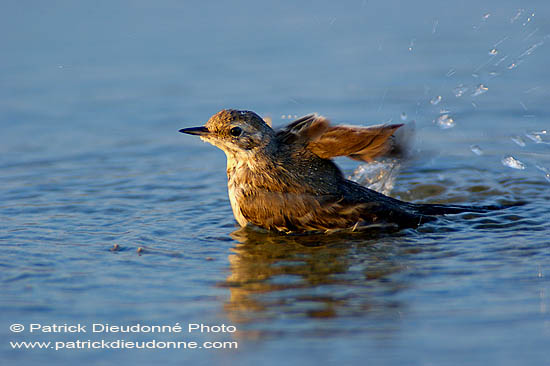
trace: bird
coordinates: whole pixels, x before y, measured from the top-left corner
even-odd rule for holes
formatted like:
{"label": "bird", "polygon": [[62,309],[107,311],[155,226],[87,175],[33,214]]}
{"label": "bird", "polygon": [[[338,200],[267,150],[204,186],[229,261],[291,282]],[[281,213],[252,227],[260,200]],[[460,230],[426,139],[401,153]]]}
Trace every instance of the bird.
{"label": "bird", "polygon": [[204,126],[184,128],[178,132],[197,136],[224,151],[227,159],[228,195],[235,219],[241,227],[250,226],[286,234],[319,232],[328,233],[336,231],[358,231],[368,228],[385,226],[401,228],[416,228],[423,223],[436,220],[437,216],[467,212],[484,212],[494,207],[486,206],[482,207],[436,204],[424,204],[401,201],[370,189],[346,178],[331,158],[342,156],[368,163],[380,157],[399,152],[400,146],[396,143],[395,132],[404,124],[387,124],[364,127],[332,125],[327,118],[314,114],[301,117],[281,129],[275,130],[257,114],[251,111],[230,109],[223,109],[211,117]]}

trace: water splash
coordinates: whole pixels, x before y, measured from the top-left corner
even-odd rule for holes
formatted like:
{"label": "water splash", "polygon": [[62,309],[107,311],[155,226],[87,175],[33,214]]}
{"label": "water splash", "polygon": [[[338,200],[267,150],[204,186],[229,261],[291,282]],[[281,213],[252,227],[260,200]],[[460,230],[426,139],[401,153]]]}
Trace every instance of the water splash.
{"label": "water splash", "polygon": [[444,114],[440,116],[439,116],[437,120],[434,121],[439,127],[443,129],[447,129],[451,128],[455,126],[455,122],[453,118],[448,114]]}
{"label": "water splash", "polygon": [[474,25],[472,28],[476,31],[480,29],[487,21],[488,19],[491,15],[490,13],[485,13],[482,17],[480,23],[478,25]]}
{"label": "water splash", "polygon": [[367,164],[363,164],[358,167],[349,178],[350,179],[360,184],[383,194],[388,195],[394,187],[394,183],[400,170],[401,165],[398,159],[389,159],[381,161]]}
{"label": "water splash", "polygon": [[528,109],[525,104],[521,101],[519,103],[524,110],[524,111],[528,111]]}
{"label": "water splash", "polygon": [[521,147],[525,147],[526,146],[525,142],[521,136],[514,136],[510,139],[515,143]]}
{"label": "water splash", "polygon": [[478,145],[471,145],[470,148],[471,151],[475,154],[479,156],[483,155],[484,153],[480,146]]}
{"label": "water splash", "polygon": [[408,49],[411,53],[413,51],[416,41],[416,39],[414,38],[410,41]]}
{"label": "water splash", "polygon": [[547,135],[547,131],[545,130],[541,130],[543,131],[533,131],[525,134],[525,136],[534,142],[538,144],[550,144],[550,142],[545,141],[542,136],[545,135]]}
{"label": "water splash", "polygon": [[404,112],[402,112],[400,116],[400,118],[402,121],[406,121],[407,119],[407,114]]}
{"label": "water splash", "polygon": [[520,58],[531,55],[537,48],[544,44],[544,41],[539,41],[531,46],[524,52],[518,57]]}
{"label": "water splash", "polygon": [[518,9],[515,15],[510,19],[510,23],[514,23],[524,14],[525,10],[526,9],[521,8],[519,9]]}
{"label": "water splash", "polygon": [[437,19],[435,19],[432,26],[432,34],[435,34],[437,30],[437,28],[439,24],[439,20]]}
{"label": "water splash", "polygon": [[435,97],[430,100],[430,102],[432,105],[436,105],[440,103],[442,99],[442,96],[439,95]]}
{"label": "water splash", "polygon": [[550,169],[544,167],[539,165],[536,165],[536,167],[544,173],[544,176],[546,180],[550,183]]}
{"label": "water splash", "polygon": [[524,170],[526,166],[525,165],[524,163],[517,159],[512,156],[505,156],[501,161],[503,165],[511,168],[520,170]]}
{"label": "water splash", "polygon": [[451,77],[452,76],[456,73],[456,69],[452,68],[450,68],[446,74],[445,76],[447,77]]}
{"label": "water splash", "polygon": [[522,62],[522,60],[518,60],[518,61],[513,62],[509,65],[507,67],[508,70],[512,70],[517,68]]}
{"label": "water splash", "polygon": [[485,93],[488,91],[488,87],[482,84],[479,84],[475,89],[471,96],[475,97]]}
{"label": "water splash", "polygon": [[462,96],[468,91],[468,87],[467,87],[462,84],[460,84],[452,90],[454,94],[457,98]]}
{"label": "water splash", "polygon": [[499,53],[498,49],[494,48],[489,51],[489,55],[495,56],[496,55]]}
{"label": "water splash", "polygon": [[535,15],[535,13],[531,13],[527,18],[525,22],[522,24],[524,27],[528,25],[531,22]]}

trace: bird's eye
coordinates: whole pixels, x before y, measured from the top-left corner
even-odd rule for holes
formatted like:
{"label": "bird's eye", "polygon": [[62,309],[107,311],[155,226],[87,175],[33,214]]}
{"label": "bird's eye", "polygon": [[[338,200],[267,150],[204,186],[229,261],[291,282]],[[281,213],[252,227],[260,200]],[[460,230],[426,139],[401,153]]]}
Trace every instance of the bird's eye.
{"label": "bird's eye", "polygon": [[241,135],[242,131],[243,130],[239,127],[234,127],[230,129],[230,134],[235,137],[237,137]]}

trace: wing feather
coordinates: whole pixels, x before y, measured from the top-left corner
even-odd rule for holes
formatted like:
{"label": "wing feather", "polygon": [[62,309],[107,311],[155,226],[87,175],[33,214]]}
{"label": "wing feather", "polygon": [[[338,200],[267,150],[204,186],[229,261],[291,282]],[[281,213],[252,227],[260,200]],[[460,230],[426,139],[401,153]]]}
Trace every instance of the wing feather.
{"label": "wing feather", "polygon": [[243,215],[250,223],[269,229],[285,232],[324,231],[337,228],[342,229],[352,228],[358,225],[362,226],[385,221],[383,217],[376,215],[376,202],[350,202],[340,196],[332,195],[325,195],[319,196],[307,194],[294,194],[283,192],[274,192],[262,191],[239,199],[239,206]]}
{"label": "wing feather", "polygon": [[316,155],[327,159],[339,156],[346,156],[352,159],[369,162],[376,158],[384,155],[388,153],[392,150],[393,144],[392,134],[403,124],[392,124],[367,127],[336,126],[328,128],[321,136],[315,140],[310,142],[308,146]]}
{"label": "wing feather", "polygon": [[394,146],[392,135],[402,124],[381,125],[366,127],[345,126],[341,125],[337,126],[331,126],[329,120],[321,116],[313,114],[302,117],[293,122],[277,133],[278,138],[284,143],[300,143],[306,145],[307,148],[321,158],[328,159],[339,156],[346,156],[352,159],[369,162],[376,158],[384,155],[390,152]]}

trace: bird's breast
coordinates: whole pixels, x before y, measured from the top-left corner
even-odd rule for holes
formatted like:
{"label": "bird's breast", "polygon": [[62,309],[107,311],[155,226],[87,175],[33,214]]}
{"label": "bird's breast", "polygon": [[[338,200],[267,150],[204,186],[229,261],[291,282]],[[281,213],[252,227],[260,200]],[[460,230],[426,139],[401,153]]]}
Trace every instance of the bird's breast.
{"label": "bird's breast", "polygon": [[248,221],[242,213],[241,208],[239,202],[243,196],[245,189],[242,185],[235,180],[235,176],[228,168],[228,193],[233,213],[236,220],[240,226],[247,226]]}

